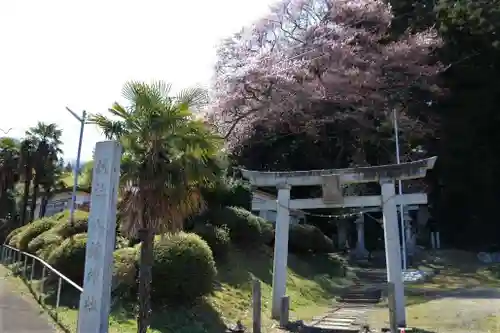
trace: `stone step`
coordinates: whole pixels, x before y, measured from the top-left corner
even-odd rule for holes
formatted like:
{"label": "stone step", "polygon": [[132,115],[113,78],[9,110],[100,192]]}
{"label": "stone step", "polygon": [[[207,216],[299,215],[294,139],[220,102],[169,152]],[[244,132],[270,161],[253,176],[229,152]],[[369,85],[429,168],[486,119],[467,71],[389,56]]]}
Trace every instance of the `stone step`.
{"label": "stone step", "polygon": [[320,317],[314,317],[311,323],[305,326],[301,332],[326,333],[356,333],[360,331],[359,319],[365,315],[370,309],[372,307],[365,304],[349,304],[343,303],[340,308],[331,309],[331,311]]}
{"label": "stone step", "polygon": [[337,301],[345,303],[351,303],[368,304],[375,304],[379,302],[381,300],[379,299],[357,299],[341,298]]}

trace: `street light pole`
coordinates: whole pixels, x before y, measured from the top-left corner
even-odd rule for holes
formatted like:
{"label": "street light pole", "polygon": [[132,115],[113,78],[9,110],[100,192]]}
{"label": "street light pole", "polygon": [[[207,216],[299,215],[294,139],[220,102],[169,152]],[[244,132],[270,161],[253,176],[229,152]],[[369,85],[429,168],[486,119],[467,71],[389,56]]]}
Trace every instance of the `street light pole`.
{"label": "street light pole", "polygon": [[[405,228],[404,213],[404,205],[400,203],[400,229],[402,244],[402,265],[403,270],[407,270],[406,240]],[[396,158],[397,164],[400,164],[400,158],[399,135],[399,130],[398,125],[397,112],[395,108],[393,112],[394,122],[395,143],[396,147]],[[401,196],[403,193],[402,185],[402,181],[398,179],[398,194]]]}
{"label": "street light pole", "polygon": [[77,114],[67,107],[66,106],[66,110],[74,116],[80,123],[80,131],[78,147],[77,154],[76,166],[74,168],[74,180],[72,193],[72,197],[70,209],[70,222],[73,223],[74,221],[74,215],[76,199],[76,195],[80,165],[80,161],[81,149],[83,137],[84,128],[86,121],[86,115],[87,117],[86,111],[83,111],[81,117],[77,115]]}

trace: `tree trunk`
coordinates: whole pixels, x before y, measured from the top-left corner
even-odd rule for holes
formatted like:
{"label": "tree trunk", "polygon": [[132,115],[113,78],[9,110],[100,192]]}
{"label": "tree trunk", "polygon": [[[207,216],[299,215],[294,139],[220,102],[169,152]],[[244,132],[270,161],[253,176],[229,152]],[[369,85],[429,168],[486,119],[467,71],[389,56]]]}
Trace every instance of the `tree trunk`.
{"label": "tree trunk", "polygon": [[39,218],[43,218],[45,216],[47,204],[48,204],[48,195],[44,195],[41,199],[41,202],[39,214]]}
{"label": "tree trunk", "polygon": [[24,181],[24,188],[22,204],[20,215],[20,222],[23,226],[26,222],[26,215],[28,204],[29,196],[29,192],[31,184],[31,178],[32,174],[30,170],[29,171],[28,168],[25,170]]}
{"label": "tree trunk", "polygon": [[139,231],[139,236],[141,243],[139,277],[139,293],[138,295],[139,309],[137,321],[138,333],[146,333],[150,324],[151,304],[151,288],[152,276],[153,254],[154,235],[152,231],[144,228]]}
{"label": "tree trunk", "polygon": [[32,196],[30,204],[30,222],[34,220],[36,207],[37,199],[39,192],[39,187],[40,187],[39,183],[36,179],[36,176],[35,179]]}

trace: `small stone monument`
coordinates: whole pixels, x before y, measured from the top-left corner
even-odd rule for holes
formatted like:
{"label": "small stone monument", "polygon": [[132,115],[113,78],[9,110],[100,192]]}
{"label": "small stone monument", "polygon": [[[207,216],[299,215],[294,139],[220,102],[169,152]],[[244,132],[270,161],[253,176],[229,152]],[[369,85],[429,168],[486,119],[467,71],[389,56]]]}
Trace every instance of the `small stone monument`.
{"label": "small stone monument", "polygon": [[116,210],[120,172],[121,146],[117,141],[105,141],[96,143],[91,197],[90,212],[88,223],[88,234],[85,263],[83,292],[80,299],[78,323],[78,333],[108,333],[111,294],[111,285],[113,265],[113,254],[115,243],[116,221]]}

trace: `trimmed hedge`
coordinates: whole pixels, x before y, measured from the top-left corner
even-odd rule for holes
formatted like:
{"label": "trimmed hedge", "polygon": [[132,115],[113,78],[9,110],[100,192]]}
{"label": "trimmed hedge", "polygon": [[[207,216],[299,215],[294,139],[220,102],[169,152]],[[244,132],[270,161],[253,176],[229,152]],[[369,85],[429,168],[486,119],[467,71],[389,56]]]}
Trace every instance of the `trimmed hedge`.
{"label": "trimmed hedge", "polygon": [[28,252],[37,255],[43,259],[47,259],[53,249],[59,245],[63,242],[63,238],[55,233],[51,229],[42,233],[30,241],[28,245]]}
{"label": "trimmed hedge", "polygon": [[317,253],[329,253],[334,251],[333,241],[325,235],[323,233],[320,229],[315,226],[306,224],[295,224],[290,226],[289,241],[289,251],[295,253],[306,253],[310,252]]}
{"label": "trimmed hedge", "polygon": [[27,228],[28,224],[24,226],[20,227],[11,231],[7,236],[4,242],[10,246],[14,246],[15,247],[18,241],[18,235]]}
{"label": "trimmed hedge", "polygon": [[219,226],[226,225],[229,230],[231,240],[238,245],[246,245],[244,246],[259,244],[263,244],[264,242],[262,228],[262,224],[266,221],[254,215],[250,212],[242,208],[236,207],[226,207],[214,212],[212,219],[212,224]]}
{"label": "trimmed hedge", "polygon": [[47,218],[43,218],[33,222],[26,227],[18,236],[17,248],[23,251],[28,251],[29,243],[36,237],[52,228],[57,222],[54,220]]}
{"label": "trimmed hedge", "polygon": [[212,292],[215,277],[217,272],[215,262],[211,251],[207,243],[197,235],[192,233],[182,233],[168,235],[163,238],[156,238],[153,250],[154,252],[154,262],[152,272],[152,301],[158,304],[169,304],[173,305],[186,304],[190,304],[199,298]]}
{"label": "trimmed hedge", "polygon": [[227,257],[229,250],[231,241],[228,229],[225,226],[219,227],[208,224],[196,224],[194,228],[194,232],[206,241],[212,251],[213,255],[216,259],[224,259]]}
{"label": "trimmed hedge", "polygon": [[84,273],[85,254],[87,239],[87,233],[80,233],[66,239],[50,253],[50,255],[47,260],[49,264],[76,283],[82,285]]}
{"label": "trimmed hedge", "polygon": [[85,214],[81,214],[79,217],[75,215],[75,219],[73,223],[69,221],[59,220],[62,221],[53,228],[53,232],[57,234],[65,239],[69,237],[77,234],[86,233],[88,229],[88,213],[85,217]]}
{"label": "trimmed hedge", "polygon": [[261,226],[262,235],[262,239],[263,243],[267,245],[272,246],[274,245],[275,233],[275,225],[270,222],[266,220],[259,217]]}
{"label": "trimmed hedge", "polygon": [[136,280],[138,273],[137,252],[137,248],[127,247],[116,250],[113,254],[114,260],[112,286],[113,294],[126,297],[131,296],[136,296],[137,286]]}

